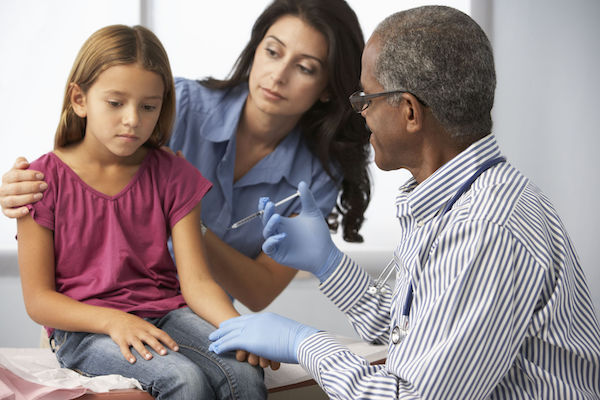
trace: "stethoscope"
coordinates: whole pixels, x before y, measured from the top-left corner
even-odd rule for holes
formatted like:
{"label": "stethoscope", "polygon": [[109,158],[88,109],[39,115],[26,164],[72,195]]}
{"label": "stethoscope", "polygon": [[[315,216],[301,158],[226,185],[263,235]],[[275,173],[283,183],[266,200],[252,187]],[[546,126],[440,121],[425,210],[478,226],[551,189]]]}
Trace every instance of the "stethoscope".
{"label": "stethoscope", "polygon": [[[463,194],[467,192],[473,183],[482,173],[495,165],[506,161],[505,157],[500,156],[489,160],[483,163],[475,172],[458,190],[455,194],[445,205],[439,214],[440,218],[448,212],[454,204]],[[401,322],[400,327],[396,326],[392,332],[392,340],[395,344],[401,341],[406,335],[408,331],[408,320],[413,298],[413,289],[412,282],[410,282],[408,291],[402,309]],[[385,284],[394,270],[396,262],[396,257],[393,257],[367,291],[373,295],[377,293],[384,293],[386,290]]]}

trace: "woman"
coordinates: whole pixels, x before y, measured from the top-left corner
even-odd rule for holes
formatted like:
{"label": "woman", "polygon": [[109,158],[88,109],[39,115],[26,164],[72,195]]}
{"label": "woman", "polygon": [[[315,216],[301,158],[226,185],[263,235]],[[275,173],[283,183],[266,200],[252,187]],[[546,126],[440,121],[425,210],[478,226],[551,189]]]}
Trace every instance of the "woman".
{"label": "woman", "polygon": [[[254,311],[264,309],[287,285],[298,271],[275,262],[261,251],[262,239],[260,221],[256,220],[236,229],[230,229],[233,223],[255,211],[260,197],[265,196],[278,200],[292,194],[301,180],[306,181],[316,198],[323,215],[328,215],[335,205],[342,216],[343,237],[348,241],[362,241],[358,231],[363,221],[363,215],[370,199],[370,187],[367,169],[368,132],[360,116],[352,112],[347,97],[357,89],[360,73],[360,57],[365,42],[356,16],[344,0],[275,0],[259,17],[253,27],[250,40],[239,57],[228,79],[197,82],[183,79],[176,79],[177,109],[175,128],[169,146],[194,164],[214,185],[203,201],[202,218],[207,229],[205,237],[211,271],[218,283],[232,296]],[[23,171],[29,164],[20,158],[12,170],[4,175],[0,198],[4,213],[11,218],[26,214],[24,205],[41,198],[39,179],[34,171]],[[277,211],[290,216],[300,211],[300,203],[297,199]]]}

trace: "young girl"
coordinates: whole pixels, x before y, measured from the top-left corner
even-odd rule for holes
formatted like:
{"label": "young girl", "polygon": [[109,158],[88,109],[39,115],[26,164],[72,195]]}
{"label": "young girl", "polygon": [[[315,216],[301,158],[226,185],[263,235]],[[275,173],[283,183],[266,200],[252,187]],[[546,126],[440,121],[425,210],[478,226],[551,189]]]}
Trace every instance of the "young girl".
{"label": "young girl", "polygon": [[[300,181],[306,181],[325,217],[335,207],[342,216],[340,227],[346,241],[362,241],[359,232],[370,197],[370,186],[367,166],[370,155],[369,133],[361,116],[352,110],[347,97],[359,89],[361,55],[364,44],[362,32],[356,14],[344,0],[275,0],[267,6],[254,23],[249,39],[226,80],[209,79],[199,82],[187,79],[175,79],[177,98],[177,112],[169,147],[182,153],[214,186],[206,196],[202,209],[202,219],[207,228],[204,242],[213,277],[230,295],[253,311],[261,310],[272,302],[294,278],[297,270],[278,263],[262,252],[263,236],[259,218],[236,229],[229,229],[233,223],[254,212],[260,196],[281,199],[295,192]],[[0,188],[0,205],[7,216],[19,217],[29,212],[23,205],[41,199],[45,184],[35,169],[21,170],[28,165],[21,157],[10,172],[4,174]],[[277,209],[283,215],[298,214],[301,209],[299,198]]]}
{"label": "young girl", "polygon": [[[60,364],[88,375],[119,374],[137,379],[148,392],[158,399],[259,398],[267,397],[261,369],[235,360],[235,355],[219,357],[208,351],[208,339],[198,334],[238,314],[225,292],[213,281],[207,267],[200,218],[200,201],[211,185],[190,163],[159,149],[169,138],[175,108],[174,85],[166,53],[155,35],[145,28],[116,25],[100,29],[87,40],[78,54],[68,80],[61,117],[55,138],[55,149],[32,163],[31,167],[44,173],[49,187],[42,201],[29,205],[30,215],[18,220],[18,253],[25,304],[31,318],[46,327]],[[171,234],[177,268],[170,255],[167,242]]]}

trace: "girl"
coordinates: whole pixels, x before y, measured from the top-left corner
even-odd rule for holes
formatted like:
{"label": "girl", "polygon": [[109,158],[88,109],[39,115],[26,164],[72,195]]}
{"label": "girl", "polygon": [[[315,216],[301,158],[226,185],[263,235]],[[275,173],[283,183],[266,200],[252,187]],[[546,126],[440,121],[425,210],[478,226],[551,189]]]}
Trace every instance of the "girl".
{"label": "girl", "polygon": [[[239,398],[266,398],[261,369],[235,360],[234,356],[220,357],[207,351],[208,340],[199,334],[238,314],[227,295],[213,280],[207,268],[200,219],[200,201],[211,185],[190,163],[158,149],[169,139],[175,108],[175,90],[167,55],[156,36],[145,28],[116,25],[100,29],[87,40],[78,54],[68,80],[61,117],[55,138],[55,149],[32,163],[32,168],[44,172],[48,188],[42,200],[28,206],[30,215],[18,220],[18,253],[25,304],[31,318],[46,327],[60,364],[88,375],[119,374],[137,379],[148,392],[158,399]],[[166,245],[171,234],[177,264],[176,268]]]}
{"label": "girl", "polygon": [[[248,42],[227,80],[208,79],[201,82],[176,78],[177,110],[173,135],[169,141],[170,148],[182,153],[214,186],[208,194],[202,209],[202,219],[208,228],[205,241],[211,272],[217,282],[232,296],[253,311],[261,310],[272,302],[294,277],[298,271],[278,263],[262,252],[262,228],[258,219],[237,229],[230,228],[233,223],[255,211],[260,196],[281,199],[295,192],[299,181],[305,181],[315,195],[319,208],[326,217],[335,206],[342,216],[341,224],[346,241],[362,241],[359,232],[370,197],[370,185],[367,167],[369,152],[368,131],[361,117],[352,111],[347,98],[359,88],[361,55],[364,44],[362,32],[355,13],[344,0],[274,0],[257,19]],[[40,181],[35,170],[20,170],[28,165],[19,158],[13,170],[4,175],[0,195],[3,212],[10,217],[20,217],[29,211],[21,205],[41,199]],[[284,215],[300,213],[300,201],[296,200],[277,210]]]}

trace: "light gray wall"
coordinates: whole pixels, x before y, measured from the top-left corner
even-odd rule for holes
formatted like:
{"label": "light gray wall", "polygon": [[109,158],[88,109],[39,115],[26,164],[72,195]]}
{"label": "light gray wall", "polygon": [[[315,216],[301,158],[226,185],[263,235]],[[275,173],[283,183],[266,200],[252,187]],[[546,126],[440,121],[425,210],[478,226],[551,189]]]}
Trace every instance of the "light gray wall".
{"label": "light gray wall", "polygon": [[597,313],[600,308],[600,264],[599,260],[600,212],[597,205],[600,198],[599,160],[600,138],[600,77],[598,73],[600,61],[600,0],[472,0],[472,14],[486,29],[494,47],[497,75],[496,99],[493,113],[495,133],[510,162],[518,167],[540,187],[553,202],[570,234],[578,253],[591,290]]}

